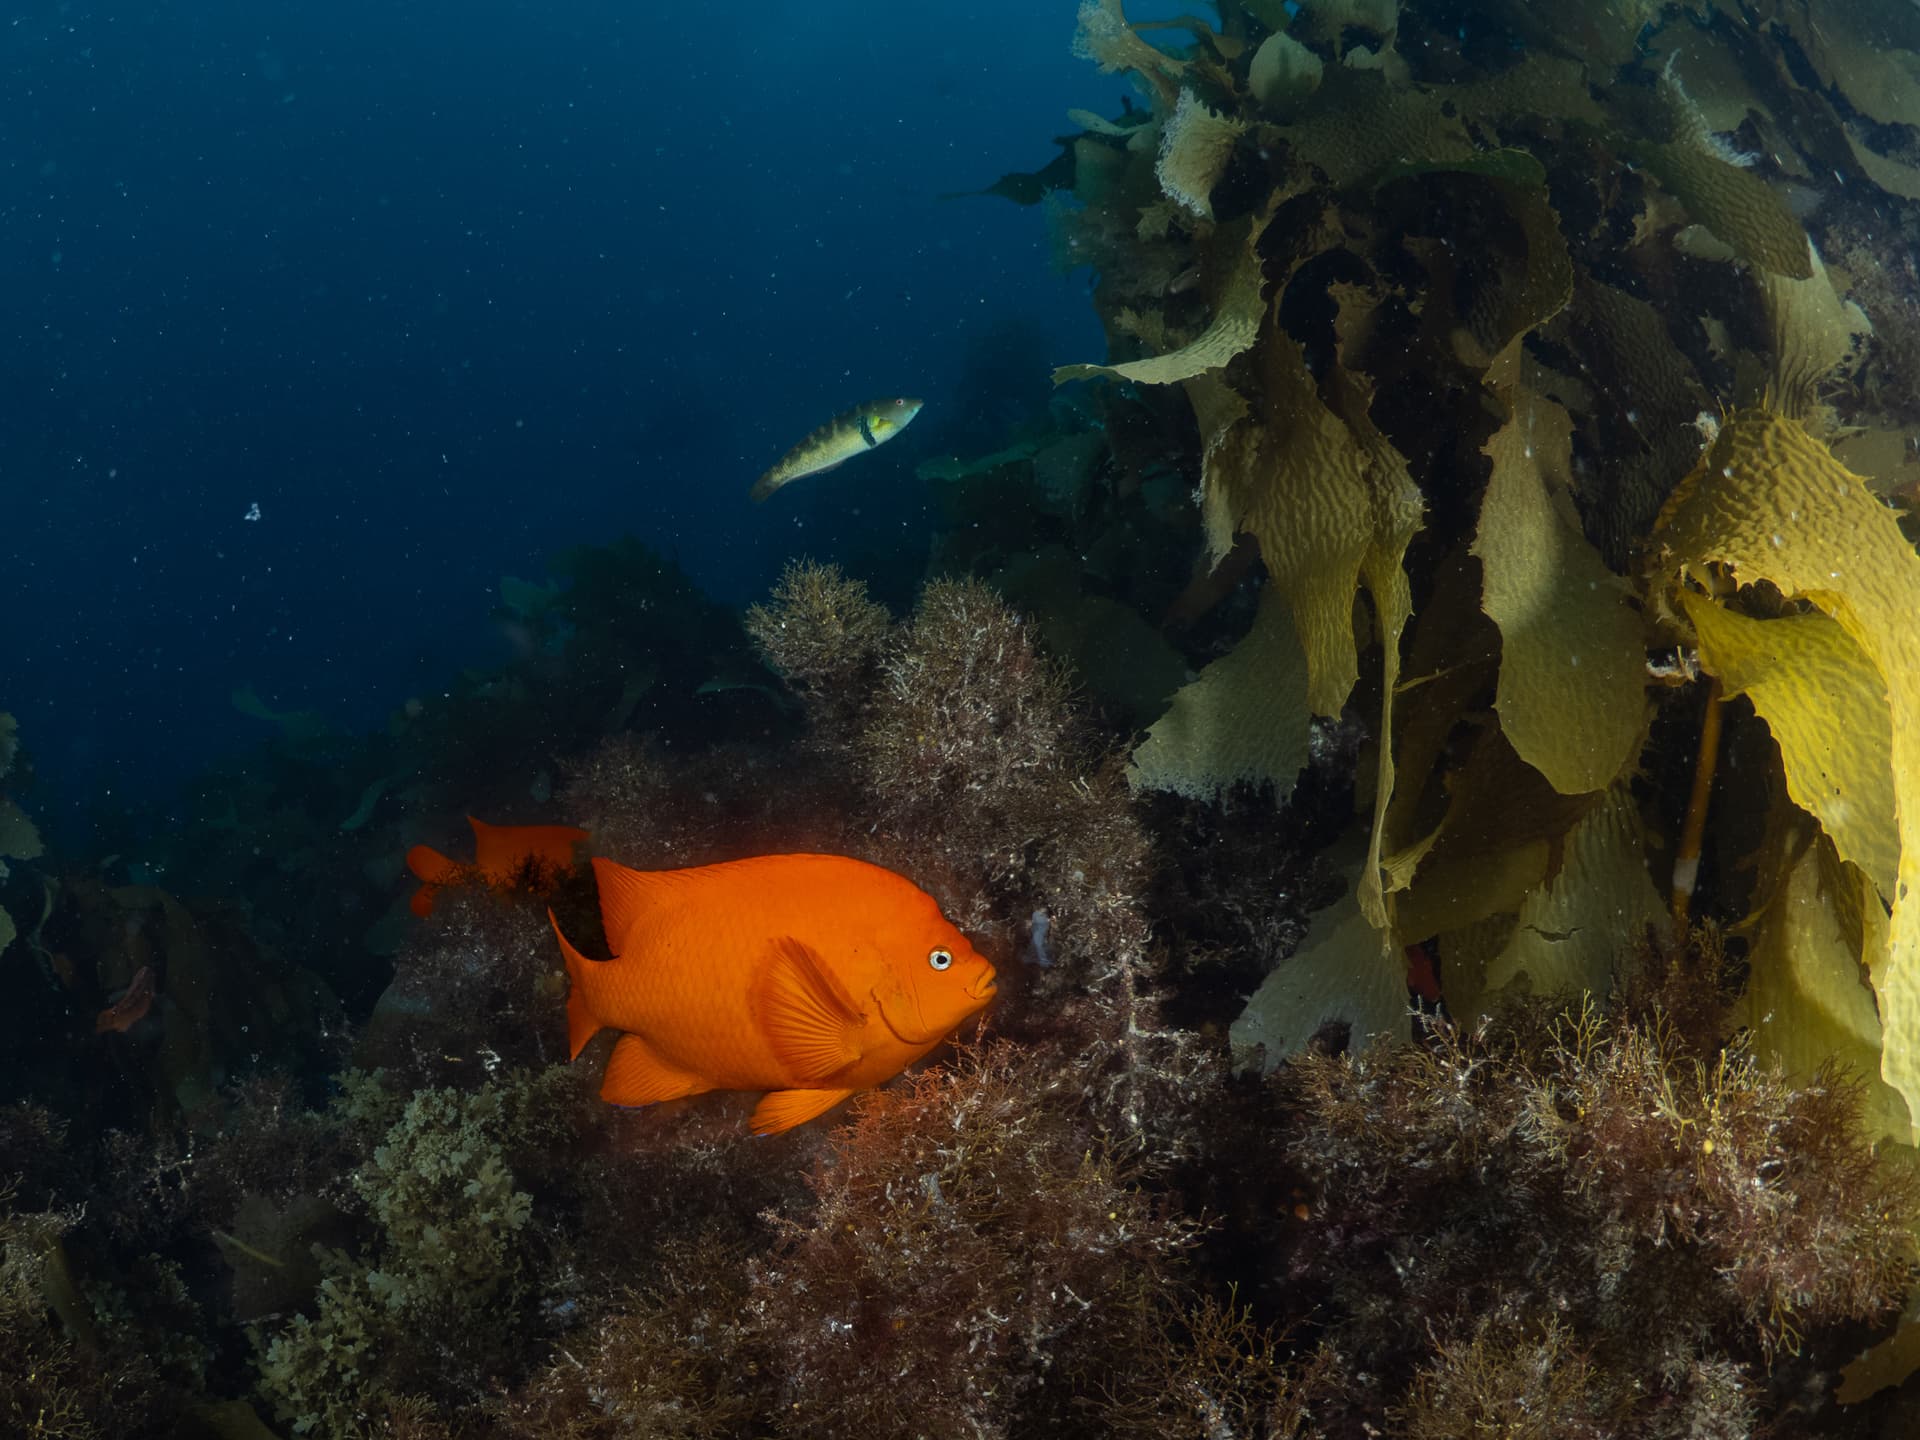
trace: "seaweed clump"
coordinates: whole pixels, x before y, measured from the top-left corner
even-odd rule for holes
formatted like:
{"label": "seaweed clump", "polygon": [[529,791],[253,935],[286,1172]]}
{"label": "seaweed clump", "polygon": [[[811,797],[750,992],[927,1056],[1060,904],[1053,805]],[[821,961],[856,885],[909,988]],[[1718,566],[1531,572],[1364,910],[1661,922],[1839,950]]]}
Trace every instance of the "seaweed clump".
{"label": "seaweed clump", "polygon": [[767,603],[750,606],[745,615],[746,630],[771,664],[793,687],[805,691],[816,705],[829,708],[858,696],[877,662],[893,621],[885,607],[869,597],[865,583],[845,575],[838,567],[801,559],[786,566]]}
{"label": "seaweed clump", "polygon": [[260,1387],[279,1416],[299,1431],[340,1440],[360,1434],[361,1417],[378,1407],[421,1397],[458,1405],[486,1376],[500,1372],[515,1338],[538,1326],[532,1196],[518,1187],[510,1156],[568,1132],[563,1108],[574,1087],[566,1071],[514,1072],[509,1080],[468,1091],[429,1089],[414,1093],[351,1179],[351,1191],[376,1238],[357,1255],[341,1249],[326,1253],[312,1315],[298,1314],[276,1335],[261,1338]]}
{"label": "seaweed clump", "polygon": [[[0,1222],[0,1433],[43,1440],[76,1440],[149,1434],[183,1402],[175,1359],[199,1360],[197,1316],[180,1292],[176,1267],[150,1253],[126,1267],[125,1281],[143,1291],[133,1295],[93,1276],[75,1257],[83,1238],[86,1205],[80,1197],[84,1176],[68,1150],[67,1126],[40,1106],[22,1103],[0,1108]],[[173,1327],[165,1332],[146,1324],[168,1304]]]}
{"label": "seaweed clump", "polygon": [[72,1339],[50,1320],[49,1271],[64,1223],[58,1216],[15,1214],[11,1189],[0,1187],[0,1427],[6,1434],[42,1437],[46,1440],[90,1440],[104,1433],[102,1423],[110,1412],[97,1370],[78,1353]]}
{"label": "seaweed clump", "polygon": [[[1003,956],[1018,945],[1030,962],[1033,994],[1046,1000],[1044,1019],[1032,1007],[1027,1039],[1057,1041],[1056,1058],[1076,1071],[1116,1131],[1152,1132],[1155,1142],[1178,1148],[1181,1119],[1213,1083],[1211,1069],[1190,1035],[1163,1024],[1158,1013],[1161,965],[1142,898],[1149,892],[1151,846],[1134,808],[1120,759],[1080,709],[1070,673],[1045,651],[1028,620],[991,586],[977,579],[935,579],[926,585],[911,616],[891,628],[876,651],[864,638],[856,652],[873,660],[839,668],[854,679],[825,697],[794,673],[815,732],[845,737],[828,742],[850,819],[848,839],[877,859],[929,883],[958,924]],[[819,624],[809,593],[851,594],[837,571],[813,567],[752,616],[750,627],[770,664],[785,674],[799,634]],[[995,1010],[1002,1025],[1022,1026],[1020,1002],[1005,996]]]}
{"label": "seaweed clump", "polygon": [[1139,1154],[1092,1131],[1064,1088],[1041,1086],[1020,1049],[1000,1040],[862,1101],[852,1124],[833,1132],[831,1157],[811,1178],[816,1202],[811,1214],[779,1218],[774,1251],[751,1264],[750,1323],[779,1388],[777,1413],[784,1433],[958,1436],[1006,1434],[1016,1421],[1067,1414],[1077,1389],[1113,1389],[1133,1357],[1157,1348],[1152,1322],[1177,1261],[1197,1237],[1195,1223],[1160,1206],[1140,1187],[1147,1170]]}
{"label": "seaweed clump", "polygon": [[1440,1029],[1428,1043],[1295,1058],[1277,1082],[1294,1114],[1285,1156],[1319,1188],[1289,1267],[1292,1280],[1333,1315],[1324,1338],[1347,1372],[1380,1375],[1403,1434],[1740,1435],[1792,1394],[1814,1427],[1837,1419],[1819,1393],[1875,1326],[1897,1311],[1912,1280],[1920,1187],[1907,1169],[1878,1161],[1861,1123],[1862,1085],[1831,1070],[1798,1085],[1739,1046],[1700,1048],[1657,1008],[1608,1017],[1590,1003],[1560,1012],[1534,1001],[1470,1033]]}
{"label": "seaweed clump", "polygon": [[557,1361],[509,1398],[504,1410],[502,1431],[514,1440],[610,1440],[642,1434],[653,1440],[716,1440],[751,1432],[763,1402],[743,1318],[747,1283],[738,1253],[714,1238],[666,1247],[666,1276],[656,1285],[627,1297],[626,1306],[600,1319],[581,1342],[570,1343]]}

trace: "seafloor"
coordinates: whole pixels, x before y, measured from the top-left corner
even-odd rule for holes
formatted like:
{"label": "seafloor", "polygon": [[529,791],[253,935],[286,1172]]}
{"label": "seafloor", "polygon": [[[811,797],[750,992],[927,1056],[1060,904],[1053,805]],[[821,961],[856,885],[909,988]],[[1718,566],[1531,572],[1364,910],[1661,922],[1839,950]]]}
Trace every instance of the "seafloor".
{"label": "seafloor", "polygon": [[[854,575],[801,557],[761,607],[730,614],[637,542],[577,548],[501,591],[518,658],[396,707],[374,736],[236,696],[269,739],[195,785],[185,819],[103,815],[84,854],[41,842],[30,735],[0,724],[0,1317],[0,1436],[450,1440],[756,1436],[1898,1437],[1918,1433],[1915,1114],[1920,1113],[1920,466],[1920,12],[1899,0],[1219,2],[1216,17],[1136,31],[1117,0],[1086,0],[1079,46],[1138,92],[983,193],[1042,211],[1059,265],[1088,268],[1109,357],[1036,378],[1033,421],[920,467],[939,514],[918,596],[894,614]],[[912,876],[1000,969],[995,1004],[925,1065],[793,1132],[753,1139],[738,1093],[618,1110],[596,1097],[603,1043],[567,1064],[565,982],[547,911],[590,953],[607,954],[590,871],[543,861],[457,873],[414,912],[409,846],[466,857],[465,815],[500,824],[579,825],[590,853],[649,870],[801,849],[862,857]]]}

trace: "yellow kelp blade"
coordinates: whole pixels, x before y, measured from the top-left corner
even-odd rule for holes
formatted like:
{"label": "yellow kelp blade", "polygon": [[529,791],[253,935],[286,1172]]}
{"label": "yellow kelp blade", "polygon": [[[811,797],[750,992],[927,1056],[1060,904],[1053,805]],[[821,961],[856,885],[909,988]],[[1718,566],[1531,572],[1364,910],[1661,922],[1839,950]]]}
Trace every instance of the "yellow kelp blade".
{"label": "yellow kelp blade", "polygon": [[1471,957],[1471,948],[1444,940],[1447,1002],[1455,1017],[1466,1022],[1489,1009],[1496,994],[1509,988],[1536,995],[1589,993],[1603,999],[1610,993],[1616,965],[1650,929],[1662,933],[1667,925],[1666,906],[1648,871],[1643,823],[1629,786],[1621,781],[1568,833],[1559,872],[1526,896],[1510,933],[1494,953]]}
{"label": "yellow kelp blade", "polygon": [[1600,794],[1569,796],[1558,791],[1536,770],[1520,759],[1502,731],[1488,725],[1479,733],[1467,758],[1448,779],[1448,807],[1407,888],[1396,897],[1395,916],[1399,934],[1410,942],[1456,931],[1495,915],[1519,913],[1528,895],[1552,875],[1565,836],[1599,802]]}
{"label": "yellow kelp blade", "polygon": [[[1253,533],[1273,581],[1285,596],[1309,667],[1309,702],[1315,714],[1338,716],[1359,674],[1353,603],[1366,573],[1384,591],[1394,590],[1400,555],[1419,522],[1419,493],[1391,469],[1367,449],[1348,423],[1323,404],[1298,342],[1276,326],[1265,333],[1258,362],[1262,390],[1250,417],[1210,444],[1203,480],[1206,514],[1226,531]],[[1383,617],[1400,608],[1375,591]],[[1404,614],[1392,628],[1396,639]]]}
{"label": "yellow kelp blade", "polygon": [[[1347,1044],[1356,1051],[1377,1036],[1405,1038],[1410,1024],[1406,961],[1402,949],[1362,914],[1358,898],[1359,865],[1349,862],[1349,890],[1343,899],[1316,915],[1300,947],[1267,977],[1230,1028],[1229,1037],[1236,1066],[1270,1070],[1302,1050],[1320,1027],[1336,1022],[1348,1025]],[[1358,837],[1350,837],[1346,847],[1351,857],[1358,849]]]}
{"label": "yellow kelp blade", "polygon": [[1885,917],[1876,900],[1855,914],[1866,922],[1862,931],[1850,931],[1841,903],[1843,887],[1861,881],[1858,872],[1838,859],[1824,838],[1802,847],[1752,927],[1751,974],[1739,1017],[1752,1033],[1755,1056],[1778,1064],[1793,1082],[1811,1083],[1825,1063],[1837,1061],[1866,1084],[1862,1121],[1873,1138],[1906,1142],[1912,1130],[1908,1103],[1879,1074],[1884,1039],[1881,1021],[1862,976],[1862,947],[1878,950],[1885,946]]}
{"label": "yellow kelp blade", "polygon": [[1118,364],[1073,364],[1056,368],[1051,377],[1056,385],[1072,380],[1105,377],[1147,384],[1173,384],[1222,368],[1255,344],[1264,314],[1261,265],[1255,247],[1265,223],[1264,216],[1233,249],[1231,266],[1214,301],[1212,319],[1202,334],[1189,344],[1166,354]]}
{"label": "yellow kelp blade", "polygon": [[1885,1037],[1880,1072],[1913,1110],[1920,1105],[1920,872],[1920,624],[1920,559],[1880,501],[1798,422],[1761,410],[1742,410],[1727,418],[1716,439],[1668,503],[1655,534],[1673,574],[1709,565],[1723,566],[1742,584],[1768,580],[1788,598],[1807,600],[1833,618],[1876,669],[1889,703],[1891,772],[1900,847],[1885,962],[1873,970]]}
{"label": "yellow kelp blade", "polygon": [[1152,726],[1145,741],[1134,751],[1127,778],[1135,788],[1165,790],[1195,798],[1214,798],[1236,783],[1273,784],[1278,799],[1285,801],[1308,758],[1310,718],[1306,705],[1306,664],[1278,591],[1269,586],[1262,594],[1253,628],[1229,653],[1205,666],[1198,677],[1177,692],[1167,713]]}
{"label": "yellow kelp blade", "polygon": [[1493,465],[1472,550],[1483,569],[1484,609],[1501,629],[1502,647],[1496,708],[1502,729],[1519,755],[1566,795],[1604,789],[1635,762],[1646,730],[1645,653],[1640,619],[1629,604],[1627,591],[1581,532],[1571,508],[1571,421],[1564,408],[1516,384],[1507,391],[1513,414],[1484,448]]}
{"label": "yellow kelp blade", "polygon": [[[1842,1371],[1842,1382],[1835,1392],[1835,1398],[1842,1404],[1857,1404],[1884,1389],[1903,1383],[1907,1378],[1920,1370],[1920,1320],[1906,1318],[1892,1336],[1867,1350]],[[1917,1305],[1910,1301],[1907,1314],[1912,1317]]]}
{"label": "yellow kelp blade", "polygon": [[1841,858],[1861,867],[1884,897],[1893,895],[1901,847],[1894,809],[1891,720],[1880,672],[1836,620],[1819,611],[1766,620],[1750,619],[1697,592],[1683,591],[1679,599],[1695,631],[1701,667],[1719,679],[1726,696],[1747,695],[1779,747],[1789,796],[1819,821]]}

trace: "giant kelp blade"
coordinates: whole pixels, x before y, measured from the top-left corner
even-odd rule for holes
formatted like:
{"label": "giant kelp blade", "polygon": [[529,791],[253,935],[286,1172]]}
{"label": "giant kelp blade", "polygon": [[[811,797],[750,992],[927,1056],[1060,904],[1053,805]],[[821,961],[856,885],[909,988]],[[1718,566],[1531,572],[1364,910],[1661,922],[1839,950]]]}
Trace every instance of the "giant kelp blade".
{"label": "giant kelp blade", "polygon": [[1226,655],[1210,663],[1197,678],[1176,693],[1170,707],[1135,750],[1127,778],[1136,789],[1166,790],[1194,798],[1213,799],[1235,784],[1273,785],[1277,799],[1284,801],[1307,762],[1310,735],[1306,663],[1278,592],[1270,586],[1263,594],[1252,630]]}
{"label": "giant kelp blade", "polygon": [[1814,842],[1789,861],[1752,928],[1749,982],[1740,1013],[1759,1057],[1779,1064],[1791,1080],[1812,1084],[1825,1065],[1838,1062],[1865,1084],[1864,1118],[1873,1136],[1906,1143],[1913,1130],[1908,1102],[1879,1075],[1885,1035],[1871,992],[1862,982],[1862,949],[1884,950],[1886,919],[1877,901],[1869,894],[1865,929],[1851,931],[1838,901],[1847,886],[1863,884],[1858,871],[1840,861],[1825,841]]}
{"label": "giant kelp blade", "polygon": [[1743,584],[1766,580],[1788,598],[1808,601],[1832,617],[1877,670],[1890,707],[1892,784],[1900,845],[1885,963],[1872,968],[1886,1034],[1880,1072],[1913,1109],[1920,1104],[1920,893],[1920,689],[1920,560],[1885,506],[1797,421],[1758,409],[1735,412],[1667,505],[1656,536],[1676,573],[1716,563]]}
{"label": "giant kelp blade", "polygon": [[1615,968],[1625,948],[1649,932],[1666,928],[1667,911],[1648,871],[1644,829],[1629,785],[1615,784],[1599,804],[1568,831],[1560,870],[1525,897],[1502,945],[1463,964],[1468,947],[1445,943],[1447,1001],[1454,1014],[1465,1021],[1488,1009],[1496,994],[1510,988],[1537,995],[1590,993],[1603,998],[1610,993]]}
{"label": "giant kelp blade", "polygon": [[1702,669],[1718,678],[1727,696],[1746,694],[1779,747],[1789,796],[1818,820],[1843,860],[1859,865],[1884,897],[1893,895],[1900,856],[1900,837],[1895,815],[1890,712],[1879,670],[1836,620],[1820,610],[1757,621],[1696,592],[1683,592],[1679,599],[1694,627]]}
{"label": "giant kelp blade", "polygon": [[1197,99],[1191,90],[1183,89],[1173,113],[1164,123],[1156,163],[1156,177],[1165,196],[1191,214],[1209,220],[1213,219],[1210,195],[1226,169],[1245,126],[1233,118],[1219,114]]}
{"label": "giant kelp blade", "polygon": [[44,852],[44,844],[34,824],[15,802],[0,794],[0,866],[8,859],[25,860],[39,858]]}
{"label": "giant kelp blade", "polygon": [[1121,0],[1083,0],[1078,10],[1074,54],[1094,60],[1104,73],[1131,72],[1164,112],[1176,102],[1179,78],[1185,73],[1185,64],[1141,39],[1127,21]]}
{"label": "giant kelp blade", "polygon": [[1219,449],[1205,482],[1220,493],[1204,501],[1231,518],[1233,530],[1253,533],[1276,586],[1285,594],[1308,663],[1310,704],[1315,714],[1338,716],[1359,674],[1352,607],[1374,531],[1373,496],[1368,482],[1367,459],[1347,425],[1322,403],[1298,343],[1276,327],[1266,337],[1259,367],[1263,381],[1259,423],[1244,431],[1249,443]]}
{"label": "giant kelp blade", "polygon": [[1356,873],[1345,898],[1317,915],[1301,947],[1266,978],[1229,1031],[1236,1064],[1271,1069],[1302,1050],[1322,1027],[1342,1023],[1350,1048],[1358,1050],[1376,1036],[1403,1036],[1408,1024],[1407,965],[1400,947],[1361,914]]}
{"label": "giant kelp blade", "polygon": [[1842,299],[1818,253],[1810,252],[1812,274],[1802,280],[1762,271],[1759,283],[1767,312],[1772,352],[1770,387],[1773,407],[1796,419],[1807,421],[1817,418],[1822,388],[1832,374],[1856,354],[1861,340],[1872,328],[1860,306]]}
{"label": "giant kelp blade", "polygon": [[1404,165],[1431,166],[1471,160],[1478,148],[1443,88],[1428,90],[1391,84],[1381,73],[1338,66],[1328,69],[1307,113],[1298,122],[1272,129],[1295,153],[1324,173],[1335,189],[1346,189],[1375,181],[1394,167]]}
{"label": "giant kelp blade", "polygon": [[1260,262],[1254,248],[1257,233],[1239,249],[1215,302],[1212,321],[1196,340],[1168,354],[1113,365],[1075,364],[1056,368],[1052,377],[1055,384],[1101,376],[1147,384],[1172,384],[1224,368],[1232,359],[1250,349],[1257,340],[1264,311]]}
{"label": "giant kelp blade", "polygon": [[1920,1321],[1904,1320],[1893,1335],[1868,1349],[1842,1371],[1842,1382],[1835,1391],[1835,1399],[1842,1404],[1857,1404],[1882,1390],[1902,1383],[1920,1369]]}
{"label": "giant kelp blade", "polygon": [[1437,835],[1427,842],[1410,885],[1397,898],[1395,918],[1400,934],[1410,942],[1459,930],[1496,915],[1518,913],[1530,893],[1552,875],[1563,838],[1602,798],[1599,794],[1567,795],[1557,790],[1537,769],[1523,762],[1502,730],[1488,723],[1482,727],[1466,759],[1448,779],[1449,802]]}
{"label": "giant kelp blade", "polygon": [[1803,227],[1778,193],[1755,174],[1706,149],[1684,141],[1634,144],[1629,150],[1689,212],[1751,265],[1794,279],[1808,279],[1813,273],[1809,243]]}
{"label": "giant kelp blade", "polygon": [[1370,495],[1368,544],[1361,558],[1360,579],[1372,602],[1381,659],[1381,704],[1377,735],[1374,801],[1366,864],[1358,895],[1362,915],[1383,932],[1395,932],[1383,862],[1387,838],[1387,816],[1396,785],[1395,740],[1402,639],[1413,613],[1412,590],[1404,564],[1407,551],[1425,519],[1424,499],[1404,458],[1371,419],[1372,384],[1357,372],[1336,364],[1328,373],[1333,402],[1365,461],[1365,476]]}
{"label": "giant kelp blade", "polygon": [[1642,629],[1623,582],[1608,569],[1581,531],[1570,501],[1572,421],[1563,408],[1516,385],[1510,392],[1514,413],[1484,448],[1493,465],[1472,550],[1483,569],[1484,609],[1501,629],[1502,649],[1496,706],[1503,730],[1520,756],[1565,794],[1602,790],[1635,761],[1646,727]]}

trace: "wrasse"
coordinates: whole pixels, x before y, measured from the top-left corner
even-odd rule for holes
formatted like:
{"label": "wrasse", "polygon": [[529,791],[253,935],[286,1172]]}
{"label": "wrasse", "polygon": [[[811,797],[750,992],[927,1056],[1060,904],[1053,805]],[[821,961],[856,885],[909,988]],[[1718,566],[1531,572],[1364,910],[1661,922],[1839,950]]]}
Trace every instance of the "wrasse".
{"label": "wrasse", "polygon": [[924,402],[911,398],[893,398],[872,401],[838,414],[784,454],[754,485],[750,494],[755,501],[763,501],[784,485],[806,476],[831,470],[850,458],[878,447],[904,430],[919,413]]}
{"label": "wrasse", "polygon": [[496,826],[468,816],[475,840],[475,862],[464,866],[427,845],[414,845],[405,858],[409,869],[423,882],[409,903],[414,914],[424,918],[432,913],[434,895],[440,887],[474,876],[495,889],[507,889],[519,884],[531,865],[555,872],[573,868],[575,845],[589,836],[586,830],[564,826]]}
{"label": "wrasse", "polygon": [[812,1119],[859,1090],[879,1085],[934,1048],[994,996],[995,971],[922,889],[886,868],[840,856],[789,853],[680,870],[639,871],[597,857],[593,862],[612,960],[584,958],[553,923],[571,983],[567,1006],[570,1052],[574,1058],[602,1027],[624,1030],[607,1065],[600,1094],[611,1103],[633,1107],[717,1090],[768,1091],[751,1116],[755,1134],[772,1134]]}

